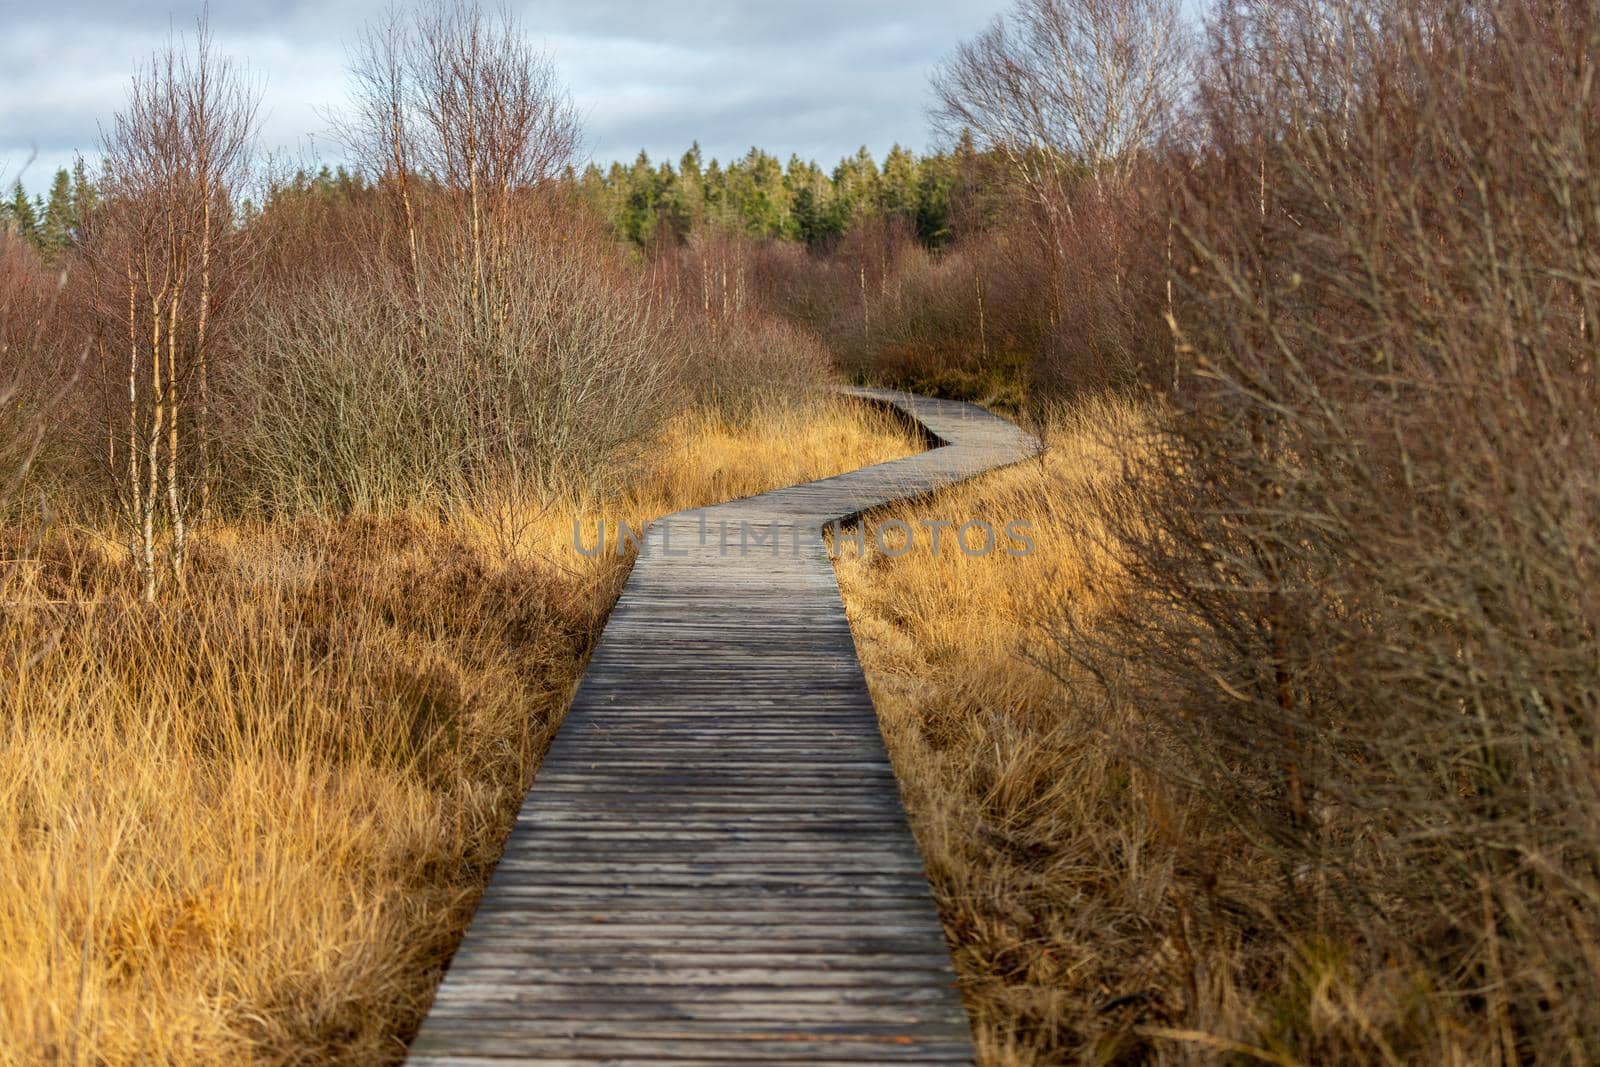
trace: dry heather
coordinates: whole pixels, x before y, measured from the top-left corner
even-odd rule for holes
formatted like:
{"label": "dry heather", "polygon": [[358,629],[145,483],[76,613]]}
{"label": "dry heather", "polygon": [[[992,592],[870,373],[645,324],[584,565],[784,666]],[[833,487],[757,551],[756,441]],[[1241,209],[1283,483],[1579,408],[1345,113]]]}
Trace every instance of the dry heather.
{"label": "dry heather", "polygon": [[569,548],[574,513],[642,521],[651,515],[891,458],[919,447],[896,423],[851,405],[822,403],[762,410],[736,426],[708,416],[682,417],[619,498],[557,501],[535,510],[483,507],[447,521],[419,513],[220,528],[197,540],[187,594],[155,611],[138,604],[122,550],[86,529],[55,529],[28,565],[9,563],[1,619],[7,635],[0,718],[0,1062],[381,1062],[399,1059],[494,861],[513,814],[626,570],[619,559],[586,561]]}

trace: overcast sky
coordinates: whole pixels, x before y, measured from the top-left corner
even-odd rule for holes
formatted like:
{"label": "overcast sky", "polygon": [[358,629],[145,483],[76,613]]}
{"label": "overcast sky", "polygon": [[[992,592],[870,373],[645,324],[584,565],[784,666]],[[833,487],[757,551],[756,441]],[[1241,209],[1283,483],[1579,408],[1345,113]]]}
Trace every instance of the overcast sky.
{"label": "overcast sky", "polygon": [[[584,118],[588,152],[597,162],[631,158],[640,149],[675,159],[696,138],[709,155],[728,159],[757,144],[786,158],[791,151],[827,164],[865,144],[879,157],[895,141],[919,149],[929,146],[928,73],[941,56],[985,25],[1005,4],[999,0],[510,0],[531,36],[551,50]],[[43,191],[51,173],[80,152],[93,159],[100,127],[121,106],[130,71],[176,28],[190,30],[201,4],[155,0],[0,0],[0,174],[7,186],[20,175],[31,191]],[[387,0],[212,0],[211,23],[220,49],[241,61],[263,92],[261,150],[294,161],[339,158],[324,115],[346,98],[345,47],[364,22],[385,10]]]}

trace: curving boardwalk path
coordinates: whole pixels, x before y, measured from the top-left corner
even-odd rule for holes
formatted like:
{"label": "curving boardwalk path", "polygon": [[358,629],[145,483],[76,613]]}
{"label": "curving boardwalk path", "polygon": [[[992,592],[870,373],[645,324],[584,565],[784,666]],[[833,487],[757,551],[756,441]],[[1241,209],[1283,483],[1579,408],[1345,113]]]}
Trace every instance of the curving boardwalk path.
{"label": "curving boardwalk path", "polygon": [[1023,459],[1038,450],[1037,440],[971,404],[854,388],[854,395],[892,405],[919,422],[942,445],[912,457],[704,509],[674,514],[653,524],[564,722],[526,798],[502,858],[410,1053],[415,1064],[966,1063],[973,1060],[969,1029],[920,857],[909,831],[820,529],[832,522]]}

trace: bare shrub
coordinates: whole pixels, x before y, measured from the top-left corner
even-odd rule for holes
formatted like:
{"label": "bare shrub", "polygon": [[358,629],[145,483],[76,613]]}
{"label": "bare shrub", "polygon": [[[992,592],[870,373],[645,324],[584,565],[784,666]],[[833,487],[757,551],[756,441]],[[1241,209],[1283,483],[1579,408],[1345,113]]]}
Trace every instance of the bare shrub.
{"label": "bare shrub", "polygon": [[641,281],[652,313],[664,329],[659,339],[662,355],[680,368],[689,397],[734,420],[745,419],[779,397],[799,398],[828,379],[832,360],[802,305],[822,312],[833,293],[815,271],[819,265],[801,247],[708,227],[697,230],[681,245],[662,244],[653,251]]}
{"label": "bare shrub", "polygon": [[[1163,197],[1146,186],[1096,191],[1081,183],[1070,195],[1075,206],[1053,230],[1043,231],[1026,218],[997,223],[935,253],[900,231],[873,223],[859,224],[837,247],[820,253],[774,246],[747,253],[758,303],[804,325],[824,341],[848,376],[937,395],[985,402],[1010,410],[1053,405],[1077,395],[1134,388],[1147,362],[1170,367],[1172,339],[1164,320]],[[1058,270],[1051,267],[1057,249],[1065,250]]]}
{"label": "bare shrub", "polygon": [[[1037,277],[1026,287],[1036,301],[1054,309],[1041,325],[1042,336],[1029,347],[1029,383],[1034,403],[1044,405],[1108,390],[1126,392],[1137,384],[1145,367],[1169,369],[1173,344],[1167,316],[1166,214],[1165,167],[1142,166],[1128,185],[1091,191],[1081,186],[1070,194],[1073,207],[1063,216],[1054,241],[1061,251],[1060,264],[1051,277]],[[1051,253],[1034,240],[1029,259],[1037,276]],[[1011,264],[1008,270],[1014,277],[1021,268]]]}
{"label": "bare shrub", "polygon": [[[1164,178],[1157,150],[1179,127],[1193,87],[1191,20],[1178,0],[1018,0],[1009,11],[947,60],[934,75],[935,121],[952,140],[969,132],[978,144],[1003,160],[1035,232],[1021,261],[1043,276],[1028,285],[1043,323],[1028,348],[1032,392],[1051,401],[1099,388],[1126,388],[1152,344],[1160,345],[1161,283],[1166,270],[1151,254],[1164,246],[1160,232],[1165,196],[1151,184]],[[1014,276],[1015,261],[1001,265]]]}
{"label": "bare shrub", "polygon": [[997,242],[977,239],[937,255],[916,241],[903,224],[865,219],[857,223],[833,248],[815,251],[784,244],[753,245],[743,253],[756,306],[797,323],[820,340],[848,376],[944,395],[973,399],[994,396],[1010,406],[1017,406],[1016,384],[991,373],[997,364],[1016,362],[1006,351],[1015,347],[1012,329],[1031,330],[1037,315],[996,302],[992,272],[1003,267],[1001,257],[989,255]]}
{"label": "bare shrub", "polygon": [[682,337],[685,381],[702,403],[734,418],[747,416],[766,404],[783,398],[798,399],[827,380],[831,367],[830,355],[813,333],[771,316],[747,315],[733,320],[716,330],[695,330]]}
{"label": "bare shrub", "polygon": [[463,494],[510,483],[532,492],[575,480],[602,479],[624,451],[651,436],[679,405],[679,367],[618,251],[596,231],[581,232],[559,205],[523,213],[523,239],[504,257],[507,312],[485,337],[469,305],[453,299],[471,268],[448,253],[422,260],[422,289],[432,326],[424,343],[404,307],[408,283],[381,270],[330,273],[261,302],[250,313],[251,348],[241,359],[229,395],[240,427],[232,443],[237,482],[245,498],[275,509],[370,509],[427,500],[442,503]]}
{"label": "bare shrub", "polygon": [[[1600,558],[1594,334],[1600,277],[1588,228],[1600,213],[1592,71],[1600,28],[1587,8],[1538,1],[1229,5],[1217,19],[1204,107],[1209,135],[1181,203],[1188,266],[1178,307],[1185,375],[1176,405],[1106,503],[1134,590],[1121,610],[1079,633],[1073,648],[1161,736],[1177,736],[1187,754],[1164,770],[1239,828],[1238,851],[1199,862],[1180,891],[1210,915],[1203,937],[1238,940],[1240,972],[1260,991],[1319,973],[1337,1013],[1318,1015],[1311,995],[1257,1015],[1192,980],[1188,1013],[1221,1040],[1261,1043],[1300,1060],[1586,1061],[1600,1054],[1600,957],[1593,948],[1600,865],[1596,562]],[[1223,866],[1249,863],[1277,872],[1246,901],[1226,896]]]}
{"label": "bare shrub", "polygon": [[10,232],[0,228],[0,516],[8,516],[42,445],[47,424],[42,408],[48,393],[39,387],[49,381],[52,360],[45,340],[53,318],[59,283],[32,248]]}
{"label": "bare shrub", "polygon": [[488,20],[476,5],[463,4],[407,17],[397,14],[368,32],[352,58],[358,91],[343,130],[366,175],[281,184],[253,228],[270,269],[255,297],[245,355],[228,392],[239,428],[230,443],[241,498],[274,509],[369,509],[427,500],[446,506],[466,493],[545,494],[560,484],[609,478],[620,453],[649,439],[679,405],[680,357],[662,338],[665,317],[616,249],[552,182],[575,151],[579,128],[549,58],[533,50],[510,15]]}

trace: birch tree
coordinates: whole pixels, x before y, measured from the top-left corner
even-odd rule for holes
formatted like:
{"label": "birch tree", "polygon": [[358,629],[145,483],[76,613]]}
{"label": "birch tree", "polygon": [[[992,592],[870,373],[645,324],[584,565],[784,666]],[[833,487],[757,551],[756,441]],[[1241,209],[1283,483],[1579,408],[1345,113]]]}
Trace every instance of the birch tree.
{"label": "birch tree", "polygon": [[[576,155],[580,133],[578,117],[549,56],[532,46],[519,23],[507,12],[488,17],[476,3],[459,3],[406,16],[393,15],[368,29],[350,58],[358,89],[355,107],[342,123],[347,142],[383,185],[393,190],[404,222],[422,335],[427,336],[422,277],[425,233],[441,234],[462,270],[461,300],[471,309],[469,320],[491,333],[507,314],[505,278],[510,243],[520,238],[511,224],[516,198],[558,177]],[[439,213],[441,225],[425,226],[424,211]],[[422,196],[423,187],[444,197]]]}
{"label": "birch tree", "polygon": [[116,277],[122,297],[100,315],[99,348],[108,357],[116,334],[125,356],[121,432],[109,432],[107,453],[145,600],[154,601],[163,569],[182,584],[190,536],[208,509],[211,486],[211,389],[213,334],[227,276],[236,266],[237,240],[232,209],[247,174],[257,101],[238,69],[214,51],[208,25],[201,19],[191,48],[174,39],[132,78],[128,102],[103,138],[106,164],[105,206],[92,259],[102,283]]}

